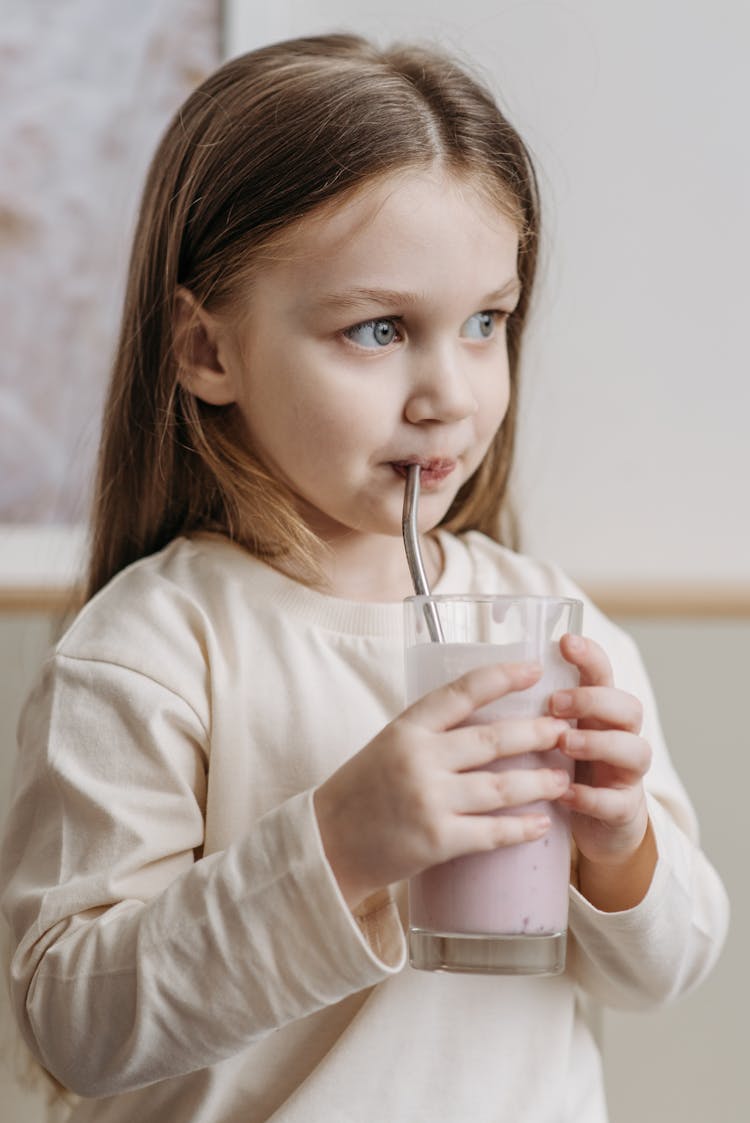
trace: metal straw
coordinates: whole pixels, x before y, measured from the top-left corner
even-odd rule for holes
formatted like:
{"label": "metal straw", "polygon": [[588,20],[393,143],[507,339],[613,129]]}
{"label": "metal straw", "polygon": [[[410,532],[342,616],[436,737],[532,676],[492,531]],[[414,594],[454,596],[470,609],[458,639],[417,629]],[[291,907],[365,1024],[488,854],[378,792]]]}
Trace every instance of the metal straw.
{"label": "metal straw", "polygon": [[[415,592],[419,596],[431,597],[431,593],[424,566],[419,542],[418,525],[418,505],[420,490],[420,465],[412,464],[407,467],[407,476],[402,521],[402,531],[407,560]],[[430,637],[433,642],[446,642],[435,603],[428,600],[423,607],[424,615]]]}

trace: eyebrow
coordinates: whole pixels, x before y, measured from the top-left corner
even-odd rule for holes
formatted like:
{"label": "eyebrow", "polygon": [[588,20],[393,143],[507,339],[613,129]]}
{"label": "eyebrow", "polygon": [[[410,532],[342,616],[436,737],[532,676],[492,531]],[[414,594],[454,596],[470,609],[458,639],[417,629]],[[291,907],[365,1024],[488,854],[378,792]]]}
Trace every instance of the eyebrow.
{"label": "eyebrow", "polygon": [[[425,298],[419,293],[381,288],[357,287],[338,293],[325,293],[315,298],[313,305],[319,308],[338,310],[356,309],[373,303],[388,306],[411,307]],[[513,277],[496,290],[488,294],[480,300],[479,305],[487,306],[508,296],[514,296],[520,293],[522,287],[519,277]]]}

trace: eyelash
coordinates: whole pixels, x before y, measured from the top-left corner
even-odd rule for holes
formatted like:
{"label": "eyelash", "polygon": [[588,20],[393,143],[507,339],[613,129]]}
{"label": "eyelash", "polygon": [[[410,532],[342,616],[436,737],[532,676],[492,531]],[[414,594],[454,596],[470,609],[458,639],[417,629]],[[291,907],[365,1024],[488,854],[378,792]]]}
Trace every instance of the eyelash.
{"label": "eyelash", "polygon": [[[378,324],[392,324],[396,329],[399,338],[389,342],[397,342],[403,340],[403,334],[400,329],[403,317],[397,316],[372,317],[374,318],[359,322],[343,330],[342,335],[354,345],[362,350],[373,350],[377,348],[367,348],[356,343],[352,337],[354,333],[364,328],[372,328]],[[513,313],[506,310],[496,309],[482,309],[471,316],[484,315],[491,315],[494,319],[494,325],[495,329],[507,322]],[[383,351],[391,344],[383,344]],[[487,340],[493,337],[488,335]]]}
{"label": "eyelash", "polygon": [[390,342],[400,341],[403,337],[402,331],[400,331],[401,317],[375,317],[350,326],[341,333],[355,346],[359,347],[363,350],[374,349],[365,347],[356,343],[353,338],[354,333],[366,328],[373,328],[379,324],[385,324],[392,325],[397,331],[398,339]]}

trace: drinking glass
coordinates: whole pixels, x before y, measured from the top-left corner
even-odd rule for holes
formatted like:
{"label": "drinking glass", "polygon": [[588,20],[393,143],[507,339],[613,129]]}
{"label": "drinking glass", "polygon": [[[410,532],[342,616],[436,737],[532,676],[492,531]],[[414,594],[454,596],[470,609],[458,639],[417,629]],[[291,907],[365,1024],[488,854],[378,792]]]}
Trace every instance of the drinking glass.
{"label": "drinking glass", "polygon": [[[552,825],[543,837],[485,852],[465,855],[422,871],[409,882],[409,949],[411,966],[419,969],[494,974],[557,974],[564,971],[571,853],[568,809],[556,802],[541,801],[499,811],[495,814],[547,813]],[[406,681],[407,705],[477,666],[496,663],[534,661],[544,667],[540,680],[528,689],[512,693],[476,711],[467,724],[546,714],[550,693],[578,685],[578,670],[562,658],[558,641],[566,633],[580,634],[583,604],[575,599],[537,596],[455,595],[410,597],[405,601]],[[544,767],[564,768],[572,774],[573,764],[559,750],[519,754],[481,767],[496,770]]]}

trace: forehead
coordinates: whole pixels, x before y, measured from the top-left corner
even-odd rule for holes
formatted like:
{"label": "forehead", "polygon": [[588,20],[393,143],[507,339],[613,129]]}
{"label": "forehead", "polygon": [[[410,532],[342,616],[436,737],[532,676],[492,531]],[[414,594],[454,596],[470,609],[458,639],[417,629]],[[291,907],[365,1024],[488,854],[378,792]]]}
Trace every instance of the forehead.
{"label": "forehead", "polygon": [[[514,272],[518,246],[518,227],[508,210],[494,204],[480,184],[433,170],[407,172],[372,181],[340,200],[336,200],[288,228],[281,243],[272,248],[264,263],[278,279],[285,276],[307,287],[344,286],[352,282],[423,285],[443,260],[446,271],[461,268],[466,275],[490,273],[494,282],[507,280]],[[485,277],[477,278],[480,287],[487,282]]]}

